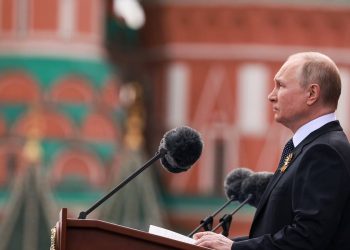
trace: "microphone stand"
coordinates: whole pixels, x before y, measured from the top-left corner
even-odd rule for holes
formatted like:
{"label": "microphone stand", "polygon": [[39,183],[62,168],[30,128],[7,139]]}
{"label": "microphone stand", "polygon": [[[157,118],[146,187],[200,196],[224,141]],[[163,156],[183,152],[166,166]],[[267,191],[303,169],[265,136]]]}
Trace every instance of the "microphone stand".
{"label": "microphone stand", "polygon": [[197,232],[203,227],[205,231],[211,231],[212,229],[213,222],[213,218],[226,207],[233,201],[235,197],[233,195],[230,200],[229,200],[220,208],[211,215],[200,221],[201,224],[191,232],[188,236],[188,237],[192,238],[193,235]]}
{"label": "microphone stand", "polygon": [[215,228],[211,230],[213,232],[217,230],[221,225],[223,229],[222,235],[226,236],[227,237],[229,233],[229,229],[231,224],[232,218],[232,216],[236,213],[252,198],[252,194],[249,194],[247,198],[230,214],[226,214],[219,220],[220,222]]}
{"label": "microphone stand", "polygon": [[167,154],[167,150],[163,148],[160,149],[160,150],[156,152],[155,156],[152,158],[137,170],[134,172],[118,185],[111,191],[108,193],[87,210],[85,211],[80,212],[78,219],[86,219],[87,215],[89,214],[102,204],[104,202],[128,183],[142,172],[152,164],[156,161],[161,158],[165,155]]}

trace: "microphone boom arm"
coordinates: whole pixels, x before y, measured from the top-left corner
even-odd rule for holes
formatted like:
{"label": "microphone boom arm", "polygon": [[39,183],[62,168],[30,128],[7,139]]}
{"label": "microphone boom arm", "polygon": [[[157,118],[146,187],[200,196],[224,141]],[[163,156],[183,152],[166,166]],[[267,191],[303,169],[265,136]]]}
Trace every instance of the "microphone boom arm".
{"label": "microphone boom arm", "polygon": [[193,235],[197,232],[203,227],[206,231],[210,231],[212,229],[213,217],[214,217],[219,213],[233,201],[235,197],[233,195],[230,200],[229,200],[220,208],[211,215],[202,220],[201,219],[201,224],[191,232],[188,236],[188,237],[192,238]]}
{"label": "microphone boom arm", "polygon": [[89,214],[102,204],[104,202],[128,183],[142,172],[156,161],[161,158],[165,155],[167,154],[167,150],[163,148],[156,152],[155,156],[134,172],[118,185],[111,191],[108,193],[87,210],[85,211],[80,212],[78,219],[86,219],[87,215]]}
{"label": "microphone boom arm", "polygon": [[228,236],[228,233],[232,219],[232,216],[236,213],[246,204],[247,204],[252,197],[252,194],[249,194],[247,198],[233,211],[232,210],[231,214],[226,214],[220,219],[220,223],[214,228],[210,231],[215,232],[221,225],[223,228],[223,232],[221,233],[225,236]]}

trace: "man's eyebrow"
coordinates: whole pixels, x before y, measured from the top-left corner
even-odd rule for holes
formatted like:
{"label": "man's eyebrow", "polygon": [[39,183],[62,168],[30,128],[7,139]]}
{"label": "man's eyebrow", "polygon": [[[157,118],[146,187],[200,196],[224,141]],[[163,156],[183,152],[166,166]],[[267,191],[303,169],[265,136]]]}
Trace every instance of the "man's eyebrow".
{"label": "man's eyebrow", "polygon": [[280,78],[276,77],[274,77],[274,81],[277,83],[281,84],[283,82]]}

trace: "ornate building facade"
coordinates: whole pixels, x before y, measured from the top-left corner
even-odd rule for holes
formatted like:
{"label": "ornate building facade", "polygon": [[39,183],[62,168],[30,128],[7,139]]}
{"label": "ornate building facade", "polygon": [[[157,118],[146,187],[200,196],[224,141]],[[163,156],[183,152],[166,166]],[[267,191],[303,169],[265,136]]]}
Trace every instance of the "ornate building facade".
{"label": "ornate building facade", "polygon": [[[150,0],[144,3],[147,19],[146,25],[142,32],[144,49],[142,60],[150,76],[155,100],[153,108],[152,133],[159,135],[170,128],[186,124],[201,132],[205,143],[204,151],[198,164],[186,173],[178,175],[163,175],[167,180],[167,187],[177,205],[184,208],[191,198],[198,201],[197,212],[204,207],[203,216],[207,215],[211,208],[203,206],[198,197],[223,194],[223,181],[228,172],[238,167],[247,167],[257,171],[275,171],[281,149],[291,135],[289,131],[273,121],[273,114],[267,96],[273,88],[273,78],[278,69],[290,54],[301,51],[320,51],[330,56],[339,65],[343,82],[341,99],[337,115],[348,135],[350,131],[350,119],[348,110],[350,103],[350,66],[349,53],[350,7],[347,3],[339,1],[307,1],[204,1],[188,0],[184,1]],[[197,219],[193,207],[179,211],[170,207],[172,221],[179,227],[193,228]],[[233,234],[239,234],[248,229],[252,214],[252,210],[248,209],[235,216],[235,227],[231,229]]]}
{"label": "ornate building facade", "polygon": [[[146,25],[138,32],[124,26],[121,19],[112,13],[112,0],[0,0],[0,233],[2,237],[0,249],[48,249],[49,230],[57,220],[60,207],[68,207],[71,217],[75,217],[144,162],[146,147],[149,156],[154,154],[164,133],[177,126],[188,125],[201,132],[205,146],[200,160],[189,171],[175,175],[156,167],[147,171],[104,207],[90,216],[144,230],[150,224],[162,225],[185,234],[190,232],[207,216],[224,203],[223,182],[229,172],[238,167],[247,167],[257,171],[274,171],[282,146],[291,134],[273,121],[273,114],[266,95],[272,90],[274,74],[290,54],[300,51],[312,50],[326,53],[339,65],[343,82],[342,96],[337,114],[346,132],[350,133],[350,119],[348,110],[350,99],[350,4],[340,1],[321,1],[306,3],[299,1],[161,0],[146,0],[141,2],[146,15]],[[248,233],[254,210],[247,206],[234,216],[231,235]],[[238,204],[234,204],[224,211],[229,213]]]}
{"label": "ornate building facade", "polygon": [[80,209],[84,209],[98,197],[108,184],[108,178],[118,167],[115,160],[121,147],[121,129],[123,109],[118,98],[119,84],[112,68],[105,59],[104,39],[105,21],[105,2],[96,0],[52,0],[48,1],[36,0],[0,0],[0,156],[0,213],[2,241],[0,245],[0,249],[49,249],[49,228],[55,224],[60,207],[70,207],[71,216],[75,216]]}

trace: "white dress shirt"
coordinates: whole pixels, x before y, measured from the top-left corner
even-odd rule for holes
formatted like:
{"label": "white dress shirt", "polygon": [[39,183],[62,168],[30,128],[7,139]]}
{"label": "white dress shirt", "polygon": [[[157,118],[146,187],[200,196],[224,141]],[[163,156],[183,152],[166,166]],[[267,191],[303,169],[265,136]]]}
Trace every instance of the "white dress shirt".
{"label": "white dress shirt", "polygon": [[330,113],[317,118],[307,123],[298,129],[296,132],[293,136],[293,141],[294,147],[298,147],[296,146],[305,139],[309,134],[318,129],[324,125],[328,123],[336,120],[336,118],[335,113]]}

